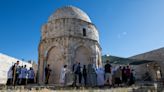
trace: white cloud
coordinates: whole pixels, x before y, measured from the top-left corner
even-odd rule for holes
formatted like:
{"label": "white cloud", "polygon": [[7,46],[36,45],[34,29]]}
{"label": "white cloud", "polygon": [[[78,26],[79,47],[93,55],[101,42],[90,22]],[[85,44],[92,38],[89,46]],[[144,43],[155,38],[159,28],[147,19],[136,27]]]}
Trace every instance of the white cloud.
{"label": "white cloud", "polygon": [[127,31],[126,33],[125,31],[117,35],[118,38],[121,38],[127,35]]}

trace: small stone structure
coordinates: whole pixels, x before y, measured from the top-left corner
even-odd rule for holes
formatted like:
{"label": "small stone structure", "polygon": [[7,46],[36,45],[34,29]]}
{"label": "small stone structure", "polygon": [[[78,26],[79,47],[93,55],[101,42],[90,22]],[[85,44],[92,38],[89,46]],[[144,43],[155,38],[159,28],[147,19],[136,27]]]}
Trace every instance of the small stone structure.
{"label": "small stone structure", "polygon": [[162,81],[164,81],[164,48],[160,48],[158,49],[157,49],[144,53],[130,57],[131,59],[144,60],[149,60],[154,61],[153,63],[145,65],[146,66],[142,67],[139,68],[140,72],[142,72],[144,70],[148,70],[148,71],[153,79],[154,81],[158,81],[160,78],[161,77],[162,77]]}
{"label": "small stone structure", "polygon": [[59,82],[61,70],[64,64],[68,65],[68,69],[72,70],[72,66],[76,61],[81,63],[82,67],[84,65],[92,64],[96,66],[97,67],[102,65],[101,60],[101,48],[99,44],[99,34],[97,29],[93,23],[91,21],[87,14],[78,8],[76,7],[70,6],[66,6],[56,10],[56,12],[50,16],[48,22],[42,26],[42,34],[39,46],[39,83],[42,84],[44,83],[44,68],[48,65],[46,64],[50,64],[50,68],[52,69],[49,81],[50,84],[58,84]]}

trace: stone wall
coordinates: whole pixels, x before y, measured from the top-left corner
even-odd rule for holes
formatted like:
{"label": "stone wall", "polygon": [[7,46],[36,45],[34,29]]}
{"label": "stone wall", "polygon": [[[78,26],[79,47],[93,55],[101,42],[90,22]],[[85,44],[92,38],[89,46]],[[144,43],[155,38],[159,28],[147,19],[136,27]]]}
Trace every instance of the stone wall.
{"label": "stone wall", "polygon": [[163,76],[162,76],[164,79],[164,48],[159,48],[161,49],[158,49],[151,51],[145,53],[130,57],[130,58],[134,59],[145,60],[157,61],[156,62],[160,67],[162,69],[160,69],[162,73]]}
{"label": "stone wall", "polygon": [[[134,69],[135,73],[136,80],[143,81],[147,79],[148,77],[148,75],[145,79],[145,73],[148,73],[149,74],[152,81],[157,81],[156,70],[157,69],[154,69],[153,65],[156,63],[152,62],[150,63],[149,63],[138,65],[134,65],[132,68]],[[148,65],[150,66],[147,66]]]}
{"label": "stone wall", "polygon": [[[82,20],[76,19],[62,18],[64,19],[59,19],[51,21],[44,25],[43,24],[42,31],[42,39],[49,38],[54,38],[64,36],[72,36],[86,38],[92,39],[98,41],[99,41],[99,39],[98,32],[96,28],[93,24]],[[86,31],[86,36],[83,36],[83,29],[87,30]]]}
{"label": "stone wall", "polygon": [[[40,59],[40,64],[41,62],[39,71],[42,72],[41,75],[38,76],[44,81],[44,75],[43,77],[44,70],[43,68],[47,65],[45,64],[50,64],[52,71],[52,76],[58,76],[57,80],[59,77],[60,71],[63,65],[66,64],[68,65],[69,69],[71,69],[72,65],[77,61],[81,62],[82,66],[84,64],[94,63],[97,67],[99,63],[99,67],[100,66],[102,65],[101,60],[101,53],[99,45],[97,42],[98,41],[91,40],[84,38],[72,37],[68,37],[64,36],[66,37],[61,37],[50,39],[43,40],[41,47],[43,46],[44,49],[41,50],[40,53],[42,57],[40,57]],[[85,57],[89,57],[87,58],[85,60]],[[53,82],[54,81],[53,78],[52,78]],[[45,60],[43,61],[41,61],[41,60]],[[46,56],[45,54],[46,52]],[[51,78],[50,79],[51,81]]]}
{"label": "stone wall", "polygon": [[[42,33],[42,39],[39,46],[39,78],[42,82],[43,84],[44,80],[44,69],[48,63],[49,65],[50,63],[52,70],[52,75],[50,76],[56,76],[54,81],[54,77],[51,77],[50,80],[52,82],[60,79],[60,71],[64,64],[67,64],[70,70],[71,70],[72,65],[77,61],[81,62],[83,66],[83,64],[87,64],[91,63],[97,65],[95,66],[100,66],[102,65],[101,60],[101,48],[99,44],[99,41],[98,32],[94,25],[88,22],[82,20],[76,19],[62,18],[64,19],[59,19],[51,21],[44,25],[43,24]],[[86,31],[86,36],[83,35],[83,29],[87,30]]]}

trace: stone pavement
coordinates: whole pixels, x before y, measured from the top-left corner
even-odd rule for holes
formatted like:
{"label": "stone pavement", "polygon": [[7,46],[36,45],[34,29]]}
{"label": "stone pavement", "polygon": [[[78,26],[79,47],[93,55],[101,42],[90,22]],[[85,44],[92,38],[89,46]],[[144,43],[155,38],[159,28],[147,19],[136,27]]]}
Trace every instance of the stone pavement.
{"label": "stone pavement", "polygon": [[138,87],[140,86],[123,87],[114,88],[110,88],[106,86],[102,88],[96,87],[78,87],[80,88],[72,87],[64,87],[52,85],[34,85],[18,86],[8,86],[2,85],[4,86],[0,86],[0,92],[164,92],[163,87],[157,87],[157,88],[153,86],[142,86]]}

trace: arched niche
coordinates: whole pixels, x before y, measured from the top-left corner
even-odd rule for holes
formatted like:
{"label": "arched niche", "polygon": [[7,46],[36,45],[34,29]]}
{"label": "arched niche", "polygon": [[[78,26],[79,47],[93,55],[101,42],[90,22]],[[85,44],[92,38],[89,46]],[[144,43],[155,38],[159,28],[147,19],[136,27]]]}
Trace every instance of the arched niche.
{"label": "arched niche", "polygon": [[49,82],[51,84],[58,84],[60,79],[61,68],[63,67],[64,63],[63,56],[62,58],[63,54],[60,48],[55,46],[54,46],[50,48],[47,54],[46,61],[44,62],[46,62],[45,66],[49,64],[51,69],[52,70],[50,75]]}
{"label": "arched niche", "polygon": [[76,48],[74,54],[75,58],[74,59],[74,64],[76,62],[80,62],[82,66],[83,65],[87,65],[91,63],[91,53],[89,49],[83,46],[80,46]]}

